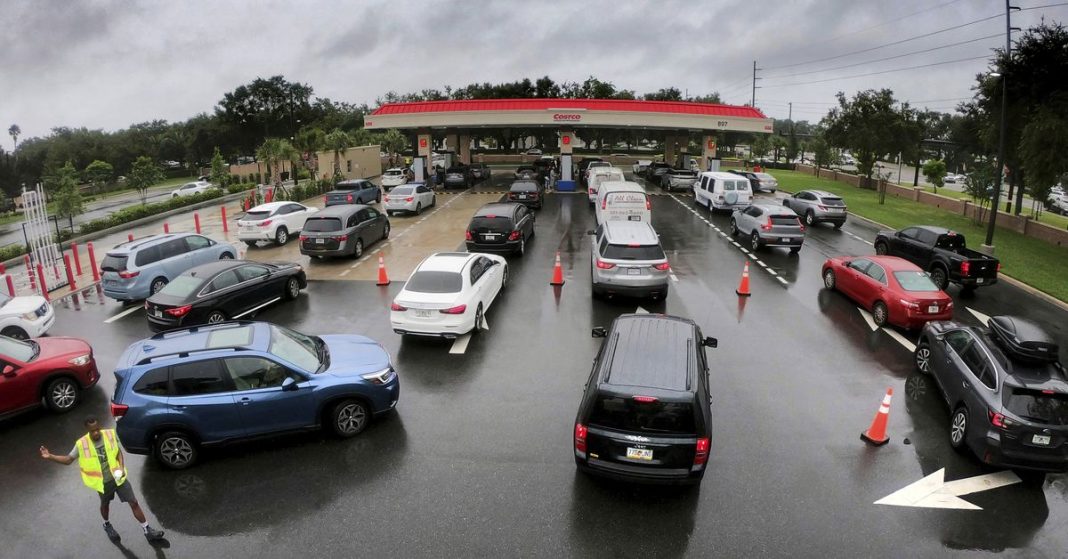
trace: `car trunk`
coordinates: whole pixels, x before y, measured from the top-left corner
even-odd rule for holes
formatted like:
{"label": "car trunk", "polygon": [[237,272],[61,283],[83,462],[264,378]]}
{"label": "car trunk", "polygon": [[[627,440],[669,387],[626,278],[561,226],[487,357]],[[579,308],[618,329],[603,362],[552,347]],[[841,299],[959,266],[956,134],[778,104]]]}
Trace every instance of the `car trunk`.
{"label": "car trunk", "polygon": [[356,197],[355,191],[332,191],[325,194],[325,202],[327,205],[336,204],[348,204],[355,203]]}
{"label": "car trunk", "polygon": [[697,439],[692,402],[661,401],[655,398],[601,394],[594,404],[588,419],[587,452],[591,465],[628,472],[638,469],[645,475],[679,476],[688,474],[694,463]]}
{"label": "car trunk", "polygon": [[[605,247],[602,257],[604,261],[608,261],[614,265],[612,268],[603,270],[614,276],[620,276],[638,278],[647,278],[656,274],[663,275],[667,273],[666,262],[666,256],[659,245],[630,245],[610,244]],[[656,265],[662,266],[664,270],[657,270]]]}
{"label": "car trunk", "polygon": [[102,281],[106,284],[123,284],[127,283],[133,279],[133,277],[122,277],[128,275],[127,270],[128,255],[116,254],[107,254],[101,263]]}
{"label": "car trunk", "polygon": [[322,217],[324,218],[311,218],[307,220],[300,236],[301,248],[308,251],[325,250],[338,250],[347,239],[342,230],[342,224],[340,218]]}
{"label": "car trunk", "polygon": [[470,232],[472,240],[480,244],[504,244],[508,239],[509,234],[513,231],[514,226],[510,218],[502,216],[487,216],[483,217],[477,217],[472,220],[470,228]]}
{"label": "car trunk", "polygon": [[1005,452],[1025,452],[1032,455],[1047,456],[1051,459],[1068,459],[1068,394],[1051,390],[1047,390],[1007,386],[1004,390],[1003,402],[1006,412],[1025,421],[1002,428],[1002,445]]}
{"label": "car trunk", "polygon": [[795,237],[804,235],[804,229],[798,217],[794,216],[773,216],[769,216],[770,224],[770,229],[765,233],[769,236],[774,237]]}

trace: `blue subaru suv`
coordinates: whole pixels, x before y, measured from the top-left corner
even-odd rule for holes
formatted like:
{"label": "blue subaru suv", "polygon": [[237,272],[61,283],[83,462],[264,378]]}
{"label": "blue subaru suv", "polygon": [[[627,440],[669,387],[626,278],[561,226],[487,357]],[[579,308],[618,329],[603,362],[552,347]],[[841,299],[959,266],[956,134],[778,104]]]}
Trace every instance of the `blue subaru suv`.
{"label": "blue subaru suv", "polygon": [[121,444],[132,454],[153,454],[166,468],[185,469],[196,462],[200,448],[292,432],[325,428],[342,437],[353,437],[365,429],[373,417],[394,410],[399,397],[399,380],[387,351],[375,341],[360,335],[309,336],[275,324],[240,321],[172,330],[129,345],[115,366],[116,387],[111,406]]}
{"label": "blue subaru suv", "polygon": [[106,296],[122,301],[131,301],[145,299],[161,290],[166,284],[190,268],[215,260],[235,258],[236,251],[232,245],[191,233],[175,233],[154,235],[119,244],[107,252],[101,264],[103,290]]}

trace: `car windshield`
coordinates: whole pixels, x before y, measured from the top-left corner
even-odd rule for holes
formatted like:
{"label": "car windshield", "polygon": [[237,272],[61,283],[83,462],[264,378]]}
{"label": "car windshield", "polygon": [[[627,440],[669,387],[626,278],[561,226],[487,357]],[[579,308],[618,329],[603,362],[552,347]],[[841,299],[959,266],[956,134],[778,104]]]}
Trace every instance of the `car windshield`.
{"label": "car windshield", "polygon": [[306,221],[304,227],[304,231],[309,232],[332,232],[341,230],[341,220],[338,218],[331,218],[321,217],[319,218],[311,218]]}
{"label": "car windshield", "polygon": [[607,395],[601,395],[595,404],[589,419],[591,425],[624,431],[637,431],[688,434],[692,434],[696,431],[692,406],[688,403],[664,402],[655,401],[649,402],[640,402],[634,399]]}
{"label": "car windshield", "polygon": [[661,260],[665,258],[665,254],[659,245],[622,245],[610,244],[605,247],[603,258],[607,259],[620,260]]}
{"label": "car windshield", "polygon": [[259,221],[265,219],[270,216],[270,211],[249,211],[248,213],[247,211],[243,220],[250,221]]}
{"label": "car windshield", "polygon": [[927,273],[920,271],[897,271],[892,274],[905,291],[921,292],[924,291],[940,291],[930,278]]}
{"label": "car windshield", "polygon": [[31,362],[39,353],[39,345],[35,342],[31,340],[23,341],[16,340],[5,336],[0,336],[0,355],[22,362]]}
{"label": "car windshield", "polygon": [[403,171],[394,169],[392,170],[387,170],[384,175],[391,176],[399,176],[403,175]]}
{"label": "car windshield", "polygon": [[413,189],[410,187],[397,187],[392,190],[389,194],[396,195],[408,195],[412,194]]}
{"label": "car windshield", "polygon": [[1005,397],[1005,405],[1007,410],[1024,419],[1044,424],[1055,425],[1068,425],[1068,394],[1020,388],[1013,388]]}
{"label": "car windshield", "polygon": [[161,294],[183,299],[197,292],[205,282],[203,278],[186,275],[180,275],[172,281],[167,284],[160,292]]}
{"label": "car windshield", "polygon": [[461,291],[462,285],[462,278],[461,274],[455,272],[435,271],[417,271],[408,281],[404,287],[407,291],[423,293],[457,293]]}
{"label": "car windshield", "polygon": [[287,328],[274,325],[270,325],[271,333],[269,352],[298,366],[306,371],[319,372],[325,363],[325,345],[314,338]]}

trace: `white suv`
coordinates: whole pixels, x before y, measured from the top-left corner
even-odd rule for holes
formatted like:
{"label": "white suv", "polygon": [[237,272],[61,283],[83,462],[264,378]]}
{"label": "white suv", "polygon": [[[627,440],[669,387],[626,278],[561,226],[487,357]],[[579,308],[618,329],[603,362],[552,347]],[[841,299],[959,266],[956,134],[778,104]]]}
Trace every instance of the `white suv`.
{"label": "white suv", "polygon": [[12,297],[0,293],[0,335],[22,340],[39,337],[45,334],[54,323],[55,317],[53,307],[42,296],[24,296]]}
{"label": "white suv", "polygon": [[196,181],[192,182],[186,183],[172,192],[172,198],[185,197],[203,193],[211,189],[217,188],[217,186],[209,182],[203,181]]}
{"label": "white suv", "polygon": [[286,244],[291,236],[303,230],[305,222],[309,216],[317,212],[317,208],[308,207],[298,203],[286,201],[261,204],[247,211],[244,217],[238,220],[238,239],[243,241],[251,247],[259,241],[273,241],[280,246]]}

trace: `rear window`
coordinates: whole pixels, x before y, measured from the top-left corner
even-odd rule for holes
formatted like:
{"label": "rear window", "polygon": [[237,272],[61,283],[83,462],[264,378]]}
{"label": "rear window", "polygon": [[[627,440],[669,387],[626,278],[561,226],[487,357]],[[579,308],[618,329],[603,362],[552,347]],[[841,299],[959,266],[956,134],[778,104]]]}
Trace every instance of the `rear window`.
{"label": "rear window", "polygon": [[410,278],[404,288],[409,291],[424,293],[455,293],[460,292],[462,285],[462,276],[458,273],[454,272],[432,271],[418,271]]}
{"label": "rear window", "polygon": [[1044,424],[1055,425],[1068,425],[1068,394],[1059,393],[1048,394],[1038,390],[1019,388],[1014,388],[1005,395],[1005,406],[1008,411],[1024,419]]}
{"label": "rear window", "polygon": [[310,218],[305,222],[304,231],[309,232],[329,232],[340,231],[342,227],[341,220],[338,218]]}
{"label": "rear window", "polygon": [[693,408],[690,403],[660,402],[639,402],[631,398],[625,398],[606,395],[600,395],[595,403],[588,422],[593,425],[616,430],[682,434],[692,434],[696,432]]}
{"label": "rear window", "polygon": [[203,279],[187,275],[181,275],[170,282],[161,290],[160,294],[181,298],[185,298],[198,291],[204,283]]}
{"label": "rear window", "polygon": [[606,202],[610,205],[626,205],[645,206],[647,199],[645,194],[638,192],[609,192],[606,196]]}
{"label": "rear window", "polygon": [[502,231],[506,232],[512,230],[512,222],[509,217],[501,216],[493,217],[476,217],[472,220],[471,225],[472,230],[481,231],[485,230],[494,231]]}
{"label": "rear window", "polygon": [[253,221],[259,221],[265,219],[270,215],[270,211],[250,211],[245,214],[244,220]]}
{"label": "rear window", "polygon": [[412,187],[396,187],[389,193],[392,195],[411,195],[413,190]]}
{"label": "rear window", "polygon": [[117,255],[107,254],[103,260],[101,266],[101,271],[106,271],[119,272],[126,271],[128,256],[126,255]]}
{"label": "rear window", "polygon": [[538,190],[537,184],[532,182],[516,182],[518,183],[513,183],[510,190],[514,192],[534,192]]}
{"label": "rear window", "polygon": [[914,291],[918,292],[925,291],[939,291],[939,289],[933,282],[925,272],[917,271],[897,271],[892,274],[905,291]]}
{"label": "rear window", "polygon": [[400,176],[404,174],[402,171],[398,170],[387,170],[384,175],[391,176]]}
{"label": "rear window", "polygon": [[824,205],[834,207],[845,207],[845,203],[841,198],[833,197],[822,197],[821,201]]}
{"label": "rear window", "polygon": [[799,226],[800,224],[798,217],[780,215],[770,216],[771,221],[773,225],[788,226]]}
{"label": "rear window", "polygon": [[665,255],[662,249],[659,245],[625,245],[609,244],[605,247],[603,257],[607,259],[622,260],[660,260],[665,259]]}

